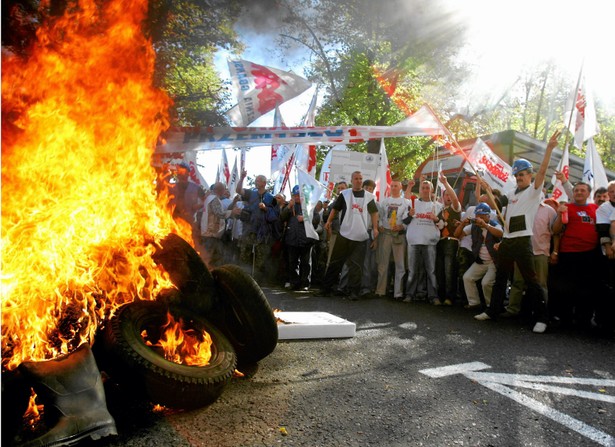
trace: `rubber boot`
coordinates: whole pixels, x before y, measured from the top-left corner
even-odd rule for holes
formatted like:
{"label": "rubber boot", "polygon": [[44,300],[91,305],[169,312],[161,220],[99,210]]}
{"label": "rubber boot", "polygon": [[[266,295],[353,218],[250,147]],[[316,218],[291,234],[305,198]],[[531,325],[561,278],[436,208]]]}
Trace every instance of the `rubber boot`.
{"label": "rubber boot", "polygon": [[47,433],[22,445],[29,447],[49,447],[73,445],[89,437],[94,440],[110,435],[117,435],[115,423],[107,408],[102,378],[89,345],[84,344],[72,353],[52,360],[39,362],[25,362],[20,365],[19,369],[35,391],[44,407],[45,420],[51,428]]}

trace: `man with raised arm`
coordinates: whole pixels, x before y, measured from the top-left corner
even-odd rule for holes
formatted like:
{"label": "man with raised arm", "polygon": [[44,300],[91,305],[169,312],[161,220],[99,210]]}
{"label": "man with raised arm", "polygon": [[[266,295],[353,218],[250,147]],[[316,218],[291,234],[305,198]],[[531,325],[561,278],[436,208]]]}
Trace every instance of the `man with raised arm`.
{"label": "man with raised arm", "polygon": [[534,219],[542,197],[542,189],[552,152],[556,146],[560,131],[556,131],[551,137],[547,145],[544,158],[532,184],[532,164],[524,159],[516,160],[513,164],[513,173],[517,184],[517,188],[507,193],[508,204],[506,209],[503,239],[499,246],[496,266],[497,272],[490,305],[486,311],[474,317],[478,320],[486,320],[495,319],[504,310],[503,306],[508,279],[513,270],[516,263],[528,287],[527,294],[531,300],[536,321],[532,332],[542,333],[546,330],[548,321],[547,307],[543,289],[538,282],[534,264],[531,238]]}

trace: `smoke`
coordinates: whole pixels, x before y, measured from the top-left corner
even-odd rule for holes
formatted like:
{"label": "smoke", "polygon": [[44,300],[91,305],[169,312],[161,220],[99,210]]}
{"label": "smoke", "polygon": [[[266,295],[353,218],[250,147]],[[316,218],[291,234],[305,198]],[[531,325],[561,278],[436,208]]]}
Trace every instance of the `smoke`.
{"label": "smoke", "polygon": [[253,1],[247,0],[242,8],[241,14],[236,24],[237,29],[242,32],[263,35],[276,35],[284,24],[288,23],[291,15],[291,11],[285,2],[280,0],[261,0]]}

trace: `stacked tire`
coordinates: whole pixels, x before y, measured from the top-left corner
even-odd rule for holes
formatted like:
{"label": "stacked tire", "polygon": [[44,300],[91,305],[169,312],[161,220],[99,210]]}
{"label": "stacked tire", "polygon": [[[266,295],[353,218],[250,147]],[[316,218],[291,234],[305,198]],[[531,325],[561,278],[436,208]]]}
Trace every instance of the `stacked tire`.
{"label": "stacked tire", "polygon": [[[107,324],[102,335],[103,350],[108,373],[119,383],[138,393],[153,403],[173,408],[191,409],[209,405],[217,399],[231,380],[236,369],[249,368],[274,351],[278,339],[277,322],[265,295],[253,278],[237,265],[224,265],[210,272],[194,249],[179,236],[171,235],[161,241],[161,247],[153,258],[168,272],[179,293],[162,294],[157,301],[139,301],[126,304],[120,308]],[[168,311],[177,319],[181,318],[185,326],[196,331],[206,331],[211,337],[211,359],[206,366],[189,366],[171,362],[147,345],[141,334],[145,331],[155,333],[166,321]]]}

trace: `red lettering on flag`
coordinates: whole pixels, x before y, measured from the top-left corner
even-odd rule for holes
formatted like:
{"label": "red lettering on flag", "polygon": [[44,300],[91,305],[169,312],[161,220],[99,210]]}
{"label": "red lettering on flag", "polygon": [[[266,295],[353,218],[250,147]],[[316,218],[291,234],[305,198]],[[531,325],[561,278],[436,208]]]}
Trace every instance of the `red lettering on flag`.
{"label": "red lettering on flag", "polygon": [[257,107],[258,111],[263,114],[275,108],[275,106],[284,103],[284,98],[279,94],[275,92],[282,84],[286,84],[286,82],[266,67],[254,64],[251,73],[254,77],[255,88],[262,91],[256,95],[260,102]]}

